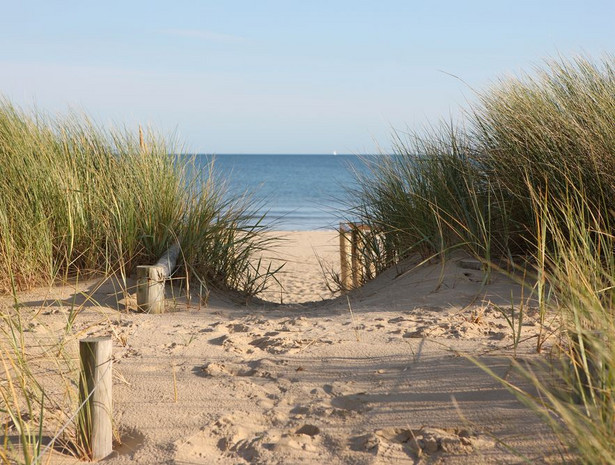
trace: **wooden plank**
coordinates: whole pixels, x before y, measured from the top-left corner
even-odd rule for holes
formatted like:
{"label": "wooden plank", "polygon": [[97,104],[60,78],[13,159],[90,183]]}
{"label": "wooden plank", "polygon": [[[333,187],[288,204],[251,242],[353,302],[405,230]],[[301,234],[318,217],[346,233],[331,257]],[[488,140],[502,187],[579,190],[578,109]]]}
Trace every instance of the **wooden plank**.
{"label": "wooden plank", "polygon": [[79,399],[82,408],[78,418],[78,429],[81,446],[92,460],[99,460],[108,456],[112,451],[112,342],[111,337],[97,337],[80,340],[81,376],[80,380]]}

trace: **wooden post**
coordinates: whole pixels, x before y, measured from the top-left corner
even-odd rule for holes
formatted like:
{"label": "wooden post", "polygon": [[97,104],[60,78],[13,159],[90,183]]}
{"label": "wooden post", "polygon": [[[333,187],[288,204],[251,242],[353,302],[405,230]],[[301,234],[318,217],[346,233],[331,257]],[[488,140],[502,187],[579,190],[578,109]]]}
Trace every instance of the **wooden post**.
{"label": "wooden post", "polygon": [[165,309],[164,305],[165,297],[165,281],[171,277],[172,272],[175,267],[180,251],[180,244],[173,244],[162,256],[154,266],[137,266],[137,306],[139,310],[155,314],[164,313]]}
{"label": "wooden post", "polygon": [[79,436],[83,450],[89,452],[91,460],[99,460],[104,458],[112,452],[112,342],[111,337],[83,338],[80,343],[81,376],[79,394],[79,402],[83,406],[79,415],[78,426]]}
{"label": "wooden post", "polygon": [[352,229],[351,242],[351,267],[353,288],[358,288],[365,282],[370,272],[370,265],[368,262],[368,237],[370,236],[371,230],[368,226],[361,224],[351,224]]}
{"label": "wooden post", "polygon": [[139,310],[155,314],[164,313],[165,283],[164,269],[160,266],[137,266],[137,306]]}
{"label": "wooden post", "polygon": [[351,239],[348,237],[351,236],[351,231],[347,223],[340,223],[339,233],[340,237],[340,254],[341,276],[341,284],[344,290],[349,290],[352,286],[352,270],[349,258],[351,245]]}
{"label": "wooden post", "polygon": [[360,233],[355,225],[353,225],[351,236],[351,261],[352,283],[353,288],[357,288],[360,287],[362,278],[360,270],[359,251],[360,253],[359,247]]}
{"label": "wooden post", "polygon": [[381,235],[370,228],[366,226],[368,244],[370,249],[366,261],[366,273],[367,279],[371,279],[375,278],[376,274],[376,263],[377,257],[379,253],[384,250],[383,245],[383,241]]}
{"label": "wooden post", "polygon": [[357,225],[358,233],[357,232],[358,240],[358,250],[360,254],[359,270],[360,276],[360,284],[365,283],[369,277],[373,277],[375,274],[375,267],[374,269],[374,273],[371,272],[372,267],[371,256],[371,247],[370,242],[373,241],[373,235],[370,227],[363,224]]}

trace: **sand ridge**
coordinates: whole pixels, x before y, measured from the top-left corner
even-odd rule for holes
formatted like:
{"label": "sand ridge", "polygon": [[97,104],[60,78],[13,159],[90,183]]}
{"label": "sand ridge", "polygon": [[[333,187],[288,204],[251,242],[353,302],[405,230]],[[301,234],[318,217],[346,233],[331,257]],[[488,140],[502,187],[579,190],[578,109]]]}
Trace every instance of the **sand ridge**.
{"label": "sand ridge", "polygon": [[[500,311],[522,294],[517,285],[506,277],[495,273],[484,287],[482,271],[462,268],[454,258],[443,267],[437,262],[414,269],[412,263],[392,269],[360,289],[331,300],[280,305],[258,301],[244,306],[223,295],[212,295],[207,308],[188,307],[179,300],[163,316],[116,311],[109,301],[115,293],[111,283],[98,288],[95,301],[86,302],[74,329],[84,335],[113,334],[115,355],[114,416],[125,442],[105,463],[232,464],[276,464],[517,463],[523,462],[512,450],[516,450],[533,462],[559,461],[559,445],[547,428],[506,389],[463,355],[470,354],[503,378],[518,379],[511,362],[512,346],[511,331]],[[330,231],[328,240],[325,234],[296,233],[295,254],[308,254],[312,244],[336,239]],[[40,317],[48,324],[61,322],[67,310],[24,295],[22,301],[56,310]],[[289,283],[320,279],[320,270],[301,268],[301,276],[289,276]],[[532,338],[518,346],[518,355],[531,361],[535,357]],[[536,332],[536,317],[529,308],[523,330],[528,337]],[[56,290],[55,302],[66,301],[75,290],[68,287]]]}

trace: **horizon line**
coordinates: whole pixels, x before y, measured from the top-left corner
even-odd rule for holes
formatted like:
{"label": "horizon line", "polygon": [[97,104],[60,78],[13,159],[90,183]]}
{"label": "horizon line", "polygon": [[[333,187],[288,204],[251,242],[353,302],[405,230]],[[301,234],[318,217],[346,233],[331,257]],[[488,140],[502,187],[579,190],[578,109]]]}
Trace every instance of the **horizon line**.
{"label": "horizon line", "polygon": [[283,156],[288,155],[297,156],[295,155],[304,156],[364,156],[385,155],[389,155],[391,154],[375,153],[338,153],[324,152],[318,153],[312,152],[308,153],[296,152],[278,152],[274,153],[260,152],[184,152],[185,155],[210,155],[215,156],[238,155],[260,155]]}

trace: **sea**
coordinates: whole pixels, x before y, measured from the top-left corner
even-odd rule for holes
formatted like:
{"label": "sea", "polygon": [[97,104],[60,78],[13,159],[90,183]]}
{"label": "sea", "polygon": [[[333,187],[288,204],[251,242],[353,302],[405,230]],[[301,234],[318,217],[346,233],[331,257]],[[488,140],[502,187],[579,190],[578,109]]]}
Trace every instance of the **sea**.
{"label": "sea", "polygon": [[374,156],[343,155],[243,154],[224,154],[220,155],[197,155],[197,163],[200,168],[207,171],[213,162],[214,175],[226,182],[229,195],[239,196],[248,193],[258,206],[254,216],[259,217],[265,213],[264,224],[276,230],[299,231],[337,229],[341,221],[355,220],[349,211],[348,205],[352,203],[352,189],[357,187],[355,172],[367,173],[369,161]]}

